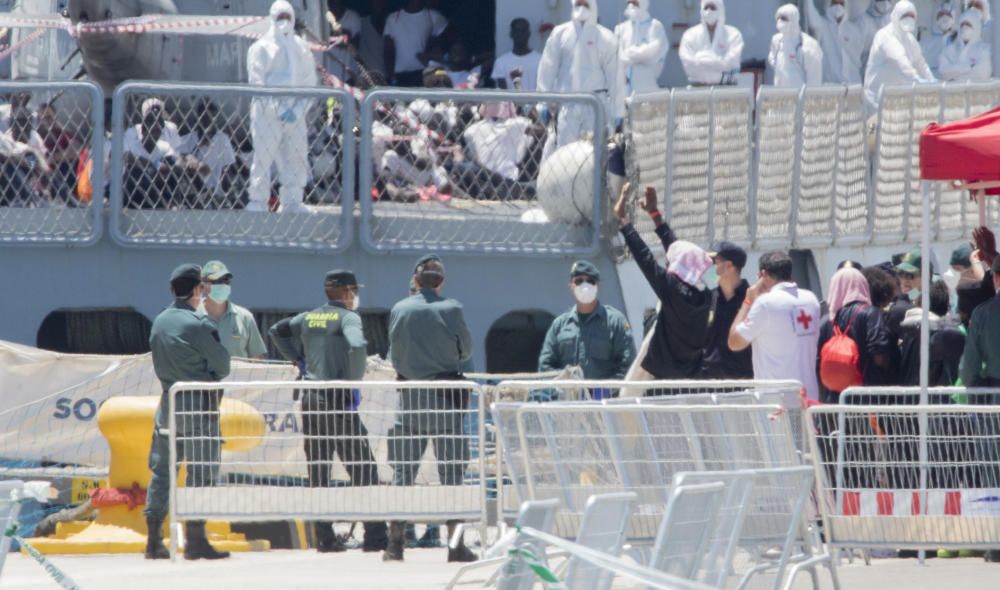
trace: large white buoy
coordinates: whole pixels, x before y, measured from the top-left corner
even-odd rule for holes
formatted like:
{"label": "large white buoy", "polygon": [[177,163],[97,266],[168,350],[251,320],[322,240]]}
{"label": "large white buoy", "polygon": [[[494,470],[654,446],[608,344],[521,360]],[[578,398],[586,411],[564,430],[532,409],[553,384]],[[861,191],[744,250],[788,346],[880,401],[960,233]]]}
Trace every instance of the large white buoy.
{"label": "large white buoy", "polygon": [[565,145],[554,152],[541,164],[537,186],[537,200],[548,218],[552,222],[575,224],[589,224],[592,219],[594,196],[593,190],[594,164],[594,152],[592,142],[578,141]]}

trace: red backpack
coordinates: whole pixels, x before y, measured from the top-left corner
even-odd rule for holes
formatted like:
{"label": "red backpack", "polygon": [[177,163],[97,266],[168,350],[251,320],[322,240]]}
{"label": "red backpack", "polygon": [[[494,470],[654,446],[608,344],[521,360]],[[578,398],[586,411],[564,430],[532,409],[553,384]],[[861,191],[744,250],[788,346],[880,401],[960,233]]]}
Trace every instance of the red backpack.
{"label": "red backpack", "polygon": [[860,355],[856,342],[848,335],[855,319],[864,308],[860,308],[854,315],[845,329],[841,331],[834,320],[833,325],[834,336],[824,344],[820,352],[820,379],[822,383],[828,390],[839,393],[852,386],[863,385],[863,376],[860,370]]}

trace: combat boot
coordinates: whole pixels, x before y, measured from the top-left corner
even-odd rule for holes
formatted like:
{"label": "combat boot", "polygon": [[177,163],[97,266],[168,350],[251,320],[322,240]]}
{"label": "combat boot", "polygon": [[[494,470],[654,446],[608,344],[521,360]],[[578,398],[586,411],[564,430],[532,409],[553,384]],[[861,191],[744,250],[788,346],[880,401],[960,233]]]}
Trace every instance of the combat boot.
{"label": "combat boot", "polygon": [[447,521],[447,528],[449,543],[448,555],[447,562],[473,562],[478,560],[477,556],[464,545],[464,535],[460,535],[455,548],[451,548],[450,541],[454,536],[459,527],[459,521]]}
{"label": "combat boot", "polygon": [[148,531],[147,536],[147,542],[144,554],[145,559],[167,559],[170,557],[168,549],[164,546],[162,538],[162,532],[163,520],[147,516],[146,521]]}
{"label": "combat boot", "polygon": [[389,527],[388,544],[382,558],[385,561],[403,561],[405,537],[405,530],[406,526],[405,522],[399,521],[391,521]]}
{"label": "combat boot", "polygon": [[214,560],[226,558],[230,556],[229,552],[215,550],[209,542],[206,536],[204,521],[186,521],[185,528],[186,543],[183,557],[187,560],[195,560],[199,559]]}
{"label": "combat boot", "polygon": [[318,553],[328,553],[343,552],[347,550],[346,546],[340,538],[333,531],[331,522],[318,521],[314,525],[314,532],[317,544],[316,546]]}

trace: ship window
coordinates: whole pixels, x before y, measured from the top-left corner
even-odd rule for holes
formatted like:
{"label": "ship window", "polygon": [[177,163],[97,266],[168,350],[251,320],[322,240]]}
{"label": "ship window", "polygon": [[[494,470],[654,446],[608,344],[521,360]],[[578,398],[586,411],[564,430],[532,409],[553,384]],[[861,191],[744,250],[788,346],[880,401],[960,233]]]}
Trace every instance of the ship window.
{"label": "ship window", "polygon": [[537,370],[539,356],[547,330],[554,319],[552,314],[543,310],[519,310],[510,312],[501,317],[491,326],[486,338],[486,352],[487,372],[492,374],[507,373],[533,372]]}
{"label": "ship window", "polygon": [[37,346],[43,349],[67,353],[96,354],[141,354],[149,351],[150,320],[132,308],[58,310],[50,313],[43,321],[37,333]]}

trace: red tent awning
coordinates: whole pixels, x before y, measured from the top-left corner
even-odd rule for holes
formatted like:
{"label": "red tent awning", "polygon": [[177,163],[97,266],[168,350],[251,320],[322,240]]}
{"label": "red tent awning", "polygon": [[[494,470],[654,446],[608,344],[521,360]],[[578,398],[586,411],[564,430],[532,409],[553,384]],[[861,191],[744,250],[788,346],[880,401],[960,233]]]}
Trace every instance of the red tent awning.
{"label": "red tent awning", "polygon": [[[920,156],[921,178],[927,180],[956,180],[969,182],[990,181],[1000,181],[1000,107],[977,116],[943,125],[932,123],[920,134]],[[1000,189],[990,189],[989,194],[1000,194]]]}

